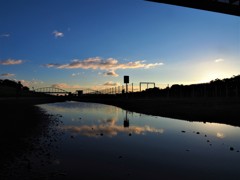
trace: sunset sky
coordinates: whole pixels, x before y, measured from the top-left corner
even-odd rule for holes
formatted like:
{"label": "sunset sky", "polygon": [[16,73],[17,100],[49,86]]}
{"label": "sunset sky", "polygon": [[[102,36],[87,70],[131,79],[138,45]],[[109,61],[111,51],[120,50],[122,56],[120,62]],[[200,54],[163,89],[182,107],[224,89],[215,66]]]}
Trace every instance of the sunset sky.
{"label": "sunset sky", "polygon": [[0,0],[0,79],[15,79],[32,88],[48,87],[53,86],[73,91],[86,88],[99,89],[122,85],[124,75],[130,75],[130,83],[137,85],[141,82],[154,82],[159,85],[170,84],[186,84],[207,82],[211,80],[227,78],[240,74],[240,17],[212,12],[181,7],[139,0]]}

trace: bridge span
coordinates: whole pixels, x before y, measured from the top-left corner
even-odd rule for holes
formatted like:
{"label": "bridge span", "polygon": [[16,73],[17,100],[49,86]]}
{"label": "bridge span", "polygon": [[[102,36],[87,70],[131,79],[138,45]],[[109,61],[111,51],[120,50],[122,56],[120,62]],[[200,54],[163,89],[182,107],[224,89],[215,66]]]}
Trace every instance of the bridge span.
{"label": "bridge span", "polygon": [[38,88],[33,91],[46,94],[53,94],[51,95],[57,94],[68,95],[72,93],[59,88],[49,87],[41,87],[43,88]]}

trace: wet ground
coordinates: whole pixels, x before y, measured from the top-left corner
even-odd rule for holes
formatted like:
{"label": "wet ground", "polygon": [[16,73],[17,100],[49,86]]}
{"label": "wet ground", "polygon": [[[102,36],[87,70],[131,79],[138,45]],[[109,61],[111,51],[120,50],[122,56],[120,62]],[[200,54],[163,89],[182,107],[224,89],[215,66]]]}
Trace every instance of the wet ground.
{"label": "wet ground", "polygon": [[240,179],[238,171],[240,163],[240,143],[239,139],[240,135],[240,128],[232,126],[214,123],[190,122],[129,112],[113,106],[91,103],[85,103],[69,101],[62,103],[58,103],[46,104],[38,106],[41,110],[45,112],[44,118],[48,119],[47,123],[41,125],[43,130],[40,134],[22,139],[28,144],[27,149],[14,159],[7,163],[2,174],[1,179]]}

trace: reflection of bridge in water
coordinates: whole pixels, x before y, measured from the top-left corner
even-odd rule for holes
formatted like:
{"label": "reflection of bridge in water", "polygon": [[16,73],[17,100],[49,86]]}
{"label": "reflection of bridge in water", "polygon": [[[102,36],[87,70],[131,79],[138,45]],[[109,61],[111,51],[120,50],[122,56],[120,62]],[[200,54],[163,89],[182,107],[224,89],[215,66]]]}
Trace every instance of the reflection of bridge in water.
{"label": "reflection of bridge in water", "polygon": [[49,87],[42,87],[44,88],[39,88],[34,90],[35,92],[47,94],[57,95],[58,94],[64,95],[68,95],[72,93],[59,88]]}

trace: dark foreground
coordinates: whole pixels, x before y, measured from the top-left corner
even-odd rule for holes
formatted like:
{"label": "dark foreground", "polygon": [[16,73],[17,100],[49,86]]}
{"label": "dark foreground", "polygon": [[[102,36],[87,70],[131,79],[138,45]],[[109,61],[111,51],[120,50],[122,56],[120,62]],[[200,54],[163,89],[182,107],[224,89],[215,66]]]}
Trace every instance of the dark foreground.
{"label": "dark foreground", "polygon": [[[55,102],[60,101],[64,101],[65,99],[47,97],[31,98],[1,98],[0,101],[1,116],[0,137],[0,142],[1,146],[0,151],[0,179],[3,180],[13,179],[13,174],[15,173],[11,166],[16,159],[17,158],[21,157],[24,152],[31,152],[37,148],[41,148],[43,145],[40,145],[39,137],[45,134],[48,134],[49,128],[49,124],[54,122],[51,116],[46,114],[34,105],[39,104]],[[28,159],[23,157],[22,158],[28,169]]]}

